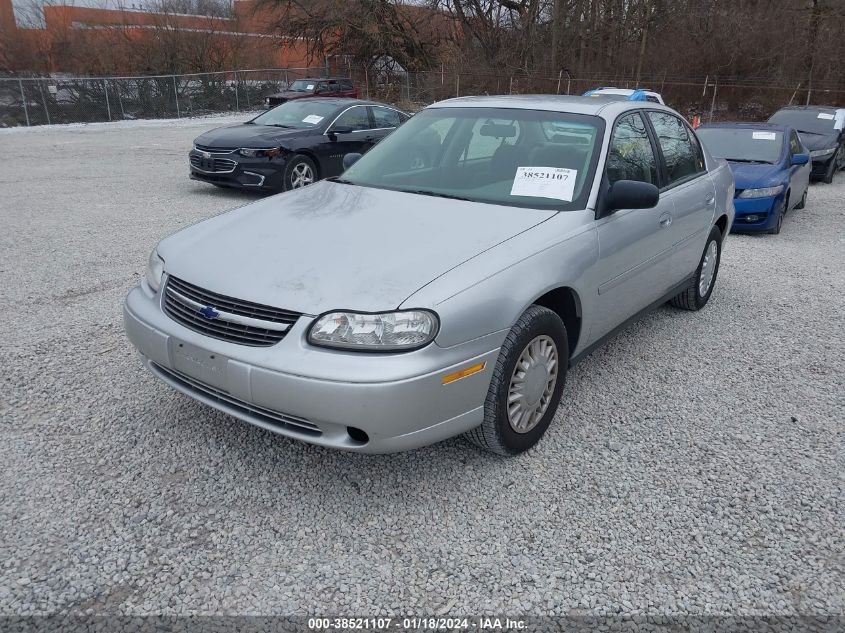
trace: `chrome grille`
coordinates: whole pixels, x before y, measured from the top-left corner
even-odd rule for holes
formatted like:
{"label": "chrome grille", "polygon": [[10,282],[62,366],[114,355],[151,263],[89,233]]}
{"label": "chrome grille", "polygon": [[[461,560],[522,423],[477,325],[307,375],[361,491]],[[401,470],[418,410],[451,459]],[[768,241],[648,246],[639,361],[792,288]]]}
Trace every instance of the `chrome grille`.
{"label": "chrome grille", "polygon": [[204,152],[224,154],[231,153],[236,149],[234,148],[227,148],[208,146],[200,145],[195,143],[195,148],[200,151],[206,151]]}
{"label": "chrome grille", "polygon": [[241,400],[232,396],[226,392],[213,387],[184,374],[164,367],[150,361],[153,371],[159,374],[164,380],[169,381],[185,389],[215,401],[227,409],[232,409],[241,415],[261,421],[274,426],[283,428],[312,436],[318,436],[323,433],[317,426],[304,419],[282,413]]}
{"label": "chrome grille", "polygon": [[212,158],[206,159],[195,155],[190,155],[190,164],[197,169],[209,173],[231,173],[237,167],[237,162],[233,160],[228,159]]}
{"label": "chrome grille", "polygon": [[[230,297],[209,291],[169,275],[164,290],[164,311],[172,318],[188,328],[208,336],[234,343],[252,346],[271,346],[283,339],[289,329],[299,319],[300,313],[293,312]],[[209,309],[212,316],[216,313],[217,317],[209,318],[201,311]]]}

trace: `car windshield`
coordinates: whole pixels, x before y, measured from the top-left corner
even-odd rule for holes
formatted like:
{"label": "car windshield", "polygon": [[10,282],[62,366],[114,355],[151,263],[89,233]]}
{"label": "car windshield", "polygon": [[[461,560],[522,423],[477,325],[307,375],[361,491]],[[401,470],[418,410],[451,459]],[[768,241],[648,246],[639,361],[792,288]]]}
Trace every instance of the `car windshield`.
{"label": "car windshield", "polygon": [[829,135],[834,133],[834,124],[835,116],[832,112],[828,112],[815,110],[792,110],[784,109],[775,113],[769,120],[770,123],[774,123],[791,126],[800,132],[810,133],[824,135]]}
{"label": "car windshield", "polygon": [[255,124],[300,129],[312,129],[320,126],[326,118],[332,116],[338,107],[319,99],[312,99],[311,98],[290,101],[271,109],[250,121]]}
{"label": "car windshield", "polygon": [[598,117],[557,112],[498,108],[430,108],[416,115],[371,150],[343,174],[341,181],[353,184],[421,194],[520,207],[564,210],[585,209],[596,165],[605,122]]}
{"label": "car windshield", "polygon": [[296,80],[290,84],[289,90],[297,92],[313,92],[316,86],[316,82],[313,80]]}
{"label": "car windshield", "polygon": [[736,162],[746,162],[777,163],[780,159],[783,148],[783,132],[775,130],[725,127],[726,128],[698,128],[697,134],[706,147],[714,157]]}

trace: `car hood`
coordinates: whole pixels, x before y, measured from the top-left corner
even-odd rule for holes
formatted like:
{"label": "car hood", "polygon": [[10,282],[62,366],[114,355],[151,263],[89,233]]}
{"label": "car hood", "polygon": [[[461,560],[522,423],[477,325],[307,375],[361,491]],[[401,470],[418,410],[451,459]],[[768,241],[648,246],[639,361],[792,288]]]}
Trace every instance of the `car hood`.
{"label": "car hood", "polygon": [[288,139],[306,134],[311,134],[311,130],[292,129],[261,125],[244,123],[214,129],[201,135],[194,140],[195,144],[218,148],[234,149],[243,147],[252,148],[261,148],[274,147]]}
{"label": "car hood", "polygon": [[267,305],[314,315],[334,309],[377,311],[395,309],[409,296],[441,275],[482,252],[554,216],[555,212],[467,202],[323,181],[306,188],[264,199],[189,227],[163,240],[157,249],[165,262],[166,272],[217,293]]}
{"label": "car hood", "polygon": [[810,151],[835,147],[838,143],[838,133],[828,134],[818,134],[807,132],[798,132],[802,142],[806,147]]}
{"label": "car hood", "polygon": [[769,186],[772,181],[779,181],[781,175],[782,169],[781,165],[728,162],[734,175],[735,185],[736,189],[743,189],[763,187]]}
{"label": "car hood", "polygon": [[267,96],[270,98],[279,99],[283,98],[288,100],[304,98],[313,96],[315,94],[311,92],[289,91],[281,91],[283,92],[274,93]]}

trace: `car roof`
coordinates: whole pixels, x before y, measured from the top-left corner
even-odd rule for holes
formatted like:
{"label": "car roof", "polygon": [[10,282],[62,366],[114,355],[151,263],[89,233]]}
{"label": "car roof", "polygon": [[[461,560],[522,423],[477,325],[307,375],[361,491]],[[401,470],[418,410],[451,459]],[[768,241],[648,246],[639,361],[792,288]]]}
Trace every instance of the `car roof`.
{"label": "car roof", "polygon": [[698,129],[713,128],[762,129],[785,132],[792,129],[791,127],[785,125],[761,122],[714,122],[700,125]]}
{"label": "car roof", "polygon": [[611,121],[621,113],[631,110],[638,110],[644,108],[667,111],[681,116],[670,108],[658,103],[615,99],[608,97],[593,97],[538,94],[528,95],[476,96],[454,98],[434,103],[427,108],[469,107],[538,110],[599,116]]}
{"label": "car roof", "polygon": [[358,99],[345,97],[316,97],[307,97],[295,100],[296,102],[307,101],[316,101],[323,103],[334,104],[338,108],[356,105],[383,106],[406,114],[409,114],[403,110],[390,104],[369,100]]}

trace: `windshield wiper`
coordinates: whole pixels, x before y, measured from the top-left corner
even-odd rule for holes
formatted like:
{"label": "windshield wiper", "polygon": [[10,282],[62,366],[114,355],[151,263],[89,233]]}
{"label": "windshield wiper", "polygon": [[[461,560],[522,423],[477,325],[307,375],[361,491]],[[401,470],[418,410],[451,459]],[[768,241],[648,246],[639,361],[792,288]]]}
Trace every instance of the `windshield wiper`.
{"label": "windshield wiper", "polygon": [[427,190],[398,190],[406,193],[410,193],[414,194],[431,196],[464,201],[472,201],[470,198],[462,197],[450,194],[435,192]]}
{"label": "windshield wiper", "polygon": [[765,161],[754,159],[732,158],[726,158],[725,160],[732,162],[748,163],[761,164],[772,164],[767,161]]}
{"label": "windshield wiper", "polygon": [[267,124],[267,125],[275,127],[291,129],[294,127],[292,126],[281,124]]}
{"label": "windshield wiper", "polygon": [[327,181],[333,182],[341,184],[348,184],[353,185],[357,184],[353,182],[339,177],[329,177],[331,178],[326,178]]}

